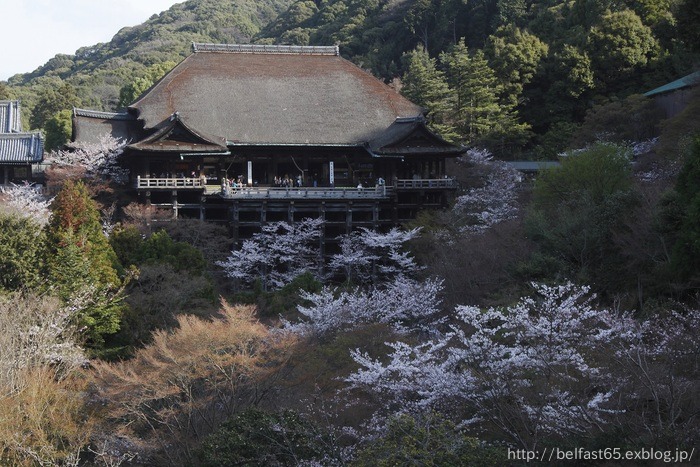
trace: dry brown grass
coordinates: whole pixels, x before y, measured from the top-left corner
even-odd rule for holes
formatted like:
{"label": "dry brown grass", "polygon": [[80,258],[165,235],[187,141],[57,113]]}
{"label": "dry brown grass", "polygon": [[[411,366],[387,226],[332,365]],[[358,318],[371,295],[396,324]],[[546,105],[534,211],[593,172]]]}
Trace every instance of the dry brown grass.
{"label": "dry brown grass", "polygon": [[86,361],[75,342],[70,310],[61,306],[58,300],[51,297],[16,293],[0,297],[0,394],[0,465],[72,465],[77,462],[80,451],[86,446],[91,435],[91,423],[85,418],[82,392],[84,388],[82,381],[76,378],[76,370]]}
{"label": "dry brown grass", "polygon": [[41,465],[77,465],[80,452],[88,446],[92,434],[93,422],[84,412],[83,393],[85,386],[84,382],[74,377],[57,380],[54,371],[47,365],[22,372],[22,389],[11,394],[0,395],[0,465],[16,465],[20,466]]}
{"label": "dry brown grass", "polygon": [[290,354],[295,341],[292,337],[271,334],[269,329],[254,319],[255,308],[246,306],[231,306],[223,300],[220,319],[209,321],[190,316],[183,316],[178,319],[179,327],[175,332],[155,332],[152,344],[138,351],[132,360],[118,363],[100,363],[96,365],[97,400],[106,405],[106,417],[112,427],[105,430],[133,440],[142,439],[151,451],[139,453],[155,462],[178,463],[190,458],[191,450],[202,437],[212,432],[225,420],[243,408],[259,404],[273,388]]}

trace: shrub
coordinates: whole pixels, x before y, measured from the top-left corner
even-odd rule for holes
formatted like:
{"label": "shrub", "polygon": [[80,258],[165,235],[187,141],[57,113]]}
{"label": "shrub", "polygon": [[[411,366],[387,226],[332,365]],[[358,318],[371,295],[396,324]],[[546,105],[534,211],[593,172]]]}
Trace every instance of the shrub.
{"label": "shrub", "polygon": [[321,430],[312,422],[304,418],[295,412],[288,410],[276,413],[268,413],[258,409],[250,408],[238,414],[223,424],[217,431],[206,438],[198,450],[198,456],[205,467],[240,465],[294,466],[304,463],[326,465],[330,460],[337,457],[333,447],[334,442],[331,436]]}

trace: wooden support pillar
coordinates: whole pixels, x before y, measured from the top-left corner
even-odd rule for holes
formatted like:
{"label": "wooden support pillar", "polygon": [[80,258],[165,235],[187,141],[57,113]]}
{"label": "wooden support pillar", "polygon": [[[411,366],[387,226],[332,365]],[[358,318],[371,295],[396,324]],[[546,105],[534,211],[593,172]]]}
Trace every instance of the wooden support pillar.
{"label": "wooden support pillar", "polygon": [[176,219],[178,218],[178,207],[177,192],[178,191],[174,190],[171,193],[171,201],[173,208],[174,213],[173,218]]}
{"label": "wooden support pillar", "polygon": [[267,201],[263,201],[261,206],[260,213],[260,222],[262,226],[266,223],[267,205]]}
{"label": "wooden support pillar", "polygon": [[290,201],[288,208],[288,222],[291,224],[295,223],[294,222],[294,214],[295,210],[294,201]]}
{"label": "wooden support pillar", "polygon": [[319,216],[322,221],[321,226],[321,232],[319,240],[319,256],[320,272],[322,278],[325,274],[325,254],[326,232],[326,210],[325,201],[322,201],[319,207]]}
{"label": "wooden support pillar", "polygon": [[200,221],[204,221],[206,218],[206,208],[205,204],[206,198],[205,196],[201,196],[200,199]]}
{"label": "wooden support pillar", "polygon": [[229,221],[231,236],[235,244],[238,244],[239,238],[239,210],[238,201],[234,201],[234,202],[229,208]]}
{"label": "wooden support pillar", "polygon": [[378,201],[374,203],[372,214],[373,218],[372,219],[373,223],[373,227],[376,231],[377,230],[379,226],[379,216],[380,208],[379,203]]}
{"label": "wooden support pillar", "polygon": [[353,220],[352,211],[353,205],[352,201],[349,201],[346,210],[346,234],[350,234],[352,231],[352,224]]}

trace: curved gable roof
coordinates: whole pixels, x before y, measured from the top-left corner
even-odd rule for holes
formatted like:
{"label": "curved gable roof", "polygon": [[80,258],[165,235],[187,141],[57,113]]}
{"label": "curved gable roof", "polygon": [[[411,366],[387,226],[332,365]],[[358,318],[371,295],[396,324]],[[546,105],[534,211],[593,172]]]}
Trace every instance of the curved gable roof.
{"label": "curved gable roof", "polygon": [[225,138],[206,135],[191,128],[182,120],[178,112],[175,112],[171,117],[160,129],[150,136],[138,142],[127,146],[131,149],[142,151],[151,151],[155,152],[164,151],[168,152],[175,150],[181,152],[221,152],[228,151]]}
{"label": "curved gable roof", "polygon": [[195,52],[177,66],[129,108],[136,110],[146,129],[155,128],[176,111],[187,121],[189,126],[210,135],[220,136],[233,143],[257,145],[272,144],[343,144],[360,145],[375,139],[399,117],[417,117],[423,110],[403,97],[388,86],[350,62],[337,55],[337,48],[324,48],[276,46],[195,45]]}

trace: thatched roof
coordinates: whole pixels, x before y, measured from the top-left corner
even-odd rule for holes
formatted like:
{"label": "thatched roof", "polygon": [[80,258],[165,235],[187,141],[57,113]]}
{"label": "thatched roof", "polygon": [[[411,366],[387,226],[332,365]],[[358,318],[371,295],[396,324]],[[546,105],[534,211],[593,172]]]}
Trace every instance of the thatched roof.
{"label": "thatched roof", "polygon": [[125,112],[118,113],[89,110],[75,108],[73,112],[73,140],[91,144],[98,143],[105,134],[109,134],[118,139],[128,142],[139,141],[144,135],[141,126],[133,115]]}
{"label": "thatched roof", "polygon": [[143,123],[146,130],[160,128],[176,111],[189,127],[205,134],[219,136],[234,144],[253,145],[281,144],[338,145],[361,145],[377,138],[399,117],[418,117],[422,110],[376,78],[338,55],[335,47],[238,46],[195,44],[194,53],[185,59],[129,108]]}
{"label": "thatched roof", "polygon": [[414,155],[418,156],[439,154],[456,156],[465,152],[464,148],[456,146],[446,141],[428,129],[424,117],[409,117],[397,118],[380,136],[369,142],[368,149],[373,155]]}

